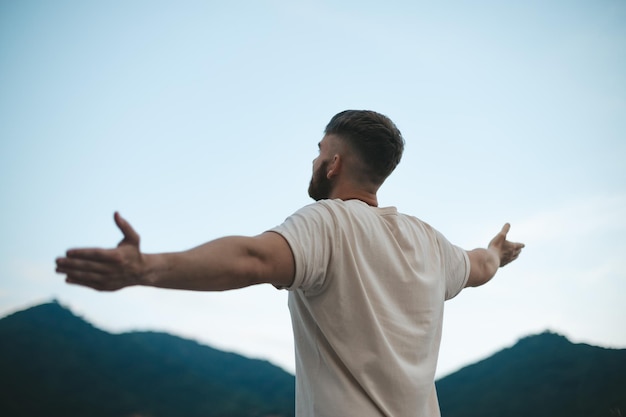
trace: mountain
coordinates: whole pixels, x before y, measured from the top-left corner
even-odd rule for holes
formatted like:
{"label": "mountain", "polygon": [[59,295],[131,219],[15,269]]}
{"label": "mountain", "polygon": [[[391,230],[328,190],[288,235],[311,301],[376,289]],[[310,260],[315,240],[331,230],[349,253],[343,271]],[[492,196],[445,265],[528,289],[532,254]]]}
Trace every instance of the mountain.
{"label": "mountain", "polygon": [[[114,417],[281,417],[294,416],[295,377],[266,361],[254,360],[231,353],[224,352],[164,333],[144,332],[110,334],[94,327],[54,301],[0,319],[0,416],[7,417]],[[524,338],[513,346],[436,382],[443,417],[626,417],[626,349],[607,349],[581,344],[574,344],[558,334],[545,333]]]}
{"label": "mountain", "polygon": [[437,381],[437,389],[443,417],[587,417],[617,417],[626,416],[626,349],[606,349],[585,344],[573,344],[561,335],[548,332],[524,338],[512,347],[501,351],[490,357]]}
{"label": "mountain", "polygon": [[98,329],[53,301],[0,319],[0,415],[8,417],[134,416],[169,417],[220,416],[229,417],[294,416],[295,377],[266,361],[249,359],[232,353],[224,352],[164,333],[142,332],[111,334]]}

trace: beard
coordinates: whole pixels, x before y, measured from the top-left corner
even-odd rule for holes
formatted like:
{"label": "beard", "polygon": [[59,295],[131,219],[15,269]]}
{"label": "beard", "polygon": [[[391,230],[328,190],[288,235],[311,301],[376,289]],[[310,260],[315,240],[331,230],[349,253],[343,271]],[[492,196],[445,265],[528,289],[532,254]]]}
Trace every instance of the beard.
{"label": "beard", "polygon": [[313,200],[318,201],[324,199],[328,199],[331,193],[332,185],[331,181],[327,178],[326,174],[328,163],[328,161],[326,161],[321,164],[319,168],[313,172],[311,180],[309,186],[308,190],[308,194]]}

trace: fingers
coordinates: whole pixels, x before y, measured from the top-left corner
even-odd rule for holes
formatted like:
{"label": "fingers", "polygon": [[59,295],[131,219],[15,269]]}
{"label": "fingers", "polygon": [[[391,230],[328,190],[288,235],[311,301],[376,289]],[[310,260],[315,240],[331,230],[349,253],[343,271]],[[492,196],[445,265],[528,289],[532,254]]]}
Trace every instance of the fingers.
{"label": "fingers", "polygon": [[118,279],[120,267],[119,264],[88,260],[77,258],[66,257],[56,259],[56,273],[66,274],[66,283],[73,284],[89,287],[101,291],[110,291],[117,290],[125,286],[122,280]]}
{"label": "fingers", "polygon": [[91,288],[100,291],[115,291],[120,289],[125,286],[112,281],[107,280],[103,280],[101,274],[91,273],[74,273],[67,275],[65,282],[69,284],[78,285]]}
{"label": "fingers", "polygon": [[504,238],[503,243],[504,245],[508,245],[512,251],[517,253],[518,256],[521,251],[521,249],[525,247],[524,243],[511,242],[507,240],[506,241],[506,236],[509,232],[511,227],[509,223],[506,223],[503,227],[500,233]]}
{"label": "fingers", "polygon": [[505,253],[503,257],[501,259],[501,265],[499,266],[504,266],[517,259],[521,253],[521,249],[523,248],[523,244],[514,244],[507,253]]}
{"label": "fingers", "polygon": [[114,218],[116,224],[124,236],[117,248],[111,249],[89,248],[71,249],[67,251],[65,257],[56,258],[56,273],[65,274],[67,283],[80,285],[103,291],[114,291],[136,283],[136,263],[140,260],[139,245],[139,236],[130,224],[115,211]]}
{"label": "fingers", "polygon": [[56,272],[67,275],[70,280],[81,279],[103,279],[104,276],[110,276],[118,272],[123,262],[118,252],[112,250],[96,249],[73,249],[67,251],[66,257],[60,257],[56,259]]}
{"label": "fingers", "polygon": [[56,271],[62,273],[67,273],[75,271],[81,271],[101,273],[109,273],[118,269],[120,262],[106,260],[98,259],[91,257],[84,258],[78,257],[67,257],[63,258],[58,258],[56,261],[57,267]]}
{"label": "fingers", "polygon": [[517,259],[521,253],[522,249],[526,246],[522,243],[517,243],[506,241],[503,242],[502,251],[501,266],[507,265],[509,263]]}
{"label": "fingers", "polygon": [[99,262],[86,261],[81,259],[63,258],[58,258],[56,261],[56,272],[66,275],[66,283],[81,285],[93,288],[99,289],[104,281],[103,274],[107,272],[108,264],[103,264]]}
{"label": "fingers", "polygon": [[120,212],[114,212],[114,218],[115,222],[118,227],[122,232],[124,236],[124,238],[122,242],[135,245],[135,246],[139,246],[140,240],[139,234],[135,231],[133,227],[118,213]]}
{"label": "fingers", "polygon": [[507,240],[507,235],[509,232],[511,227],[510,223],[505,223],[500,231],[490,242],[488,247],[496,250],[499,254],[501,262],[499,266],[503,266],[517,259],[525,245],[521,243],[515,243]]}
{"label": "fingers", "polygon": [[[80,249],[71,249],[66,252],[66,259],[79,259],[97,262],[108,263],[121,263],[121,257],[119,251],[112,249],[90,248],[82,248]],[[64,259],[63,257],[58,259]]]}
{"label": "fingers", "polygon": [[488,247],[493,247],[491,246],[500,247],[506,242],[506,237],[510,229],[510,225],[509,223],[505,223],[501,230],[492,238],[488,245]]}

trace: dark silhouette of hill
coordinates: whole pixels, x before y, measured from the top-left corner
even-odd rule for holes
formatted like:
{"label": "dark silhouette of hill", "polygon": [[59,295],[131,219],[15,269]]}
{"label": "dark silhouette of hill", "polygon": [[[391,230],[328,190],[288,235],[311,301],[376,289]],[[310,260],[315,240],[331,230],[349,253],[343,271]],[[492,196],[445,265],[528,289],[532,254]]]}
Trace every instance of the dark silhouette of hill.
{"label": "dark silhouette of hill", "polygon": [[548,332],[524,338],[512,347],[501,351],[488,358],[441,379],[436,383],[443,417],[617,417],[626,416],[626,349],[608,349],[582,344],[573,344],[561,335]]}
{"label": "dark silhouette of hill", "polygon": [[162,417],[226,416],[231,417],[294,416],[295,377],[266,361],[248,359],[236,354],[224,352],[164,333],[138,332],[115,335],[99,330],[53,301],[0,319],[0,415],[7,417],[140,416]]}
{"label": "dark silhouette of hill", "polygon": [[[85,417],[196,417],[266,417],[294,416],[295,377],[266,361],[254,360],[231,353],[224,352],[164,333],[146,332],[110,334],[94,327],[57,303],[53,302],[15,313],[0,320],[0,417]],[[626,349],[607,349],[569,342],[565,337],[549,332],[522,339],[511,347],[436,382],[443,417],[544,417],[626,417]]]}

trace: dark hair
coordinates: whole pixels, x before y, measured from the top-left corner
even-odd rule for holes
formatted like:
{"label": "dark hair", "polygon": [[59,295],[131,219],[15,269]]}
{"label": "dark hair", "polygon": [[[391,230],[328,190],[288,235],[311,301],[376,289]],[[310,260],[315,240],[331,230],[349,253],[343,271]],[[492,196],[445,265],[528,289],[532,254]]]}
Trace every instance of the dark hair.
{"label": "dark hair", "polygon": [[325,133],[335,135],[348,142],[368,168],[368,178],[379,186],[389,176],[400,162],[404,148],[404,140],[401,133],[394,123],[387,117],[374,111],[362,110],[346,110],[335,115],[326,126]]}

